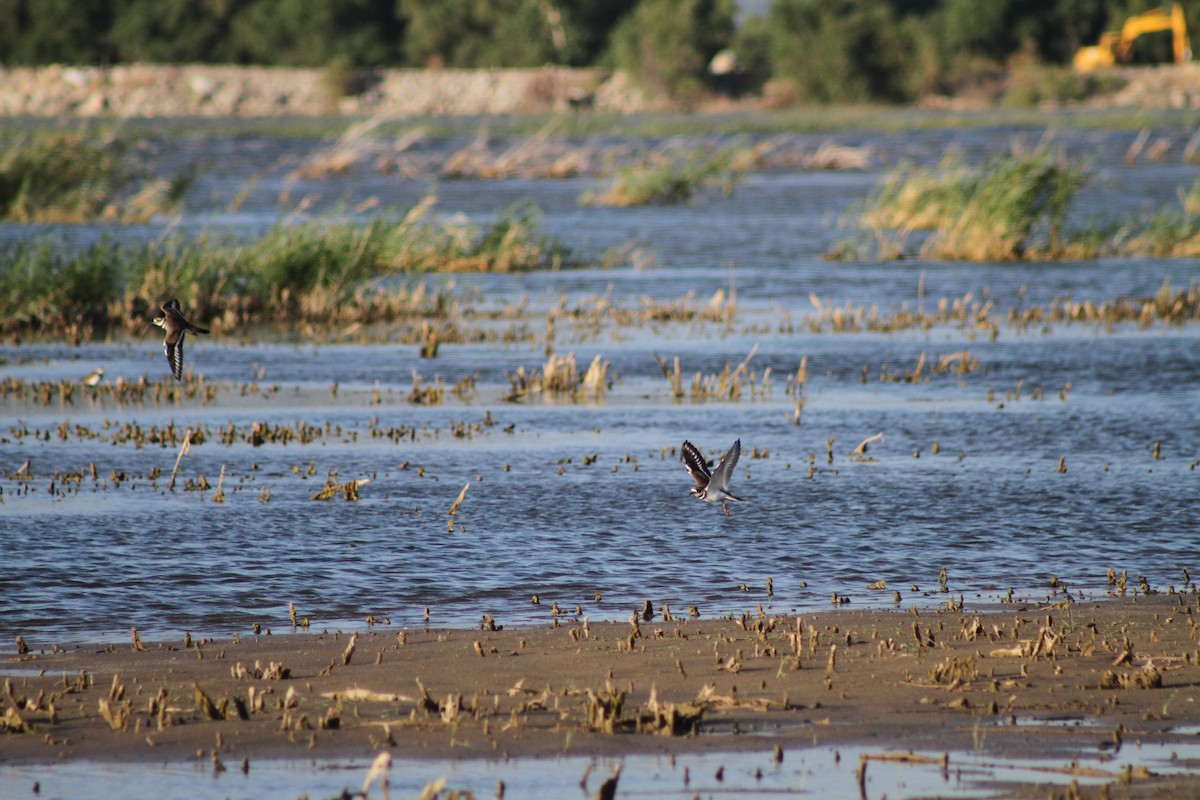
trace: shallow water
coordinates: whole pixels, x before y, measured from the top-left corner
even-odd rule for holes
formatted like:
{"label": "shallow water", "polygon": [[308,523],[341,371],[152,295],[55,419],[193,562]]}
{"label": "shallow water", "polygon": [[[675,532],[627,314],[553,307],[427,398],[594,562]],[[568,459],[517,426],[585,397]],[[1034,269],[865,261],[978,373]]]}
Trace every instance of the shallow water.
{"label": "shallow water", "polygon": [[[502,624],[549,623],[549,601],[593,619],[623,619],[645,599],[711,617],[755,608],[778,612],[827,608],[834,592],[862,605],[940,605],[961,595],[969,607],[991,605],[1013,588],[1018,598],[1044,599],[1055,577],[1077,597],[1104,597],[1108,567],[1163,590],[1199,566],[1200,332],[1196,326],[1069,326],[990,332],[954,324],[894,333],[813,333],[804,322],[818,302],[930,309],[943,297],[994,301],[999,312],[1065,298],[1102,302],[1200,281],[1200,260],[1116,260],[1062,264],[951,264],[918,260],[885,263],[824,261],[829,245],[852,234],[834,223],[900,158],[935,159],[951,145],[978,159],[1042,132],[998,128],[961,132],[857,133],[842,140],[874,144],[887,158],[866,174],[784,171],[749,176],[729,200],[706,196],[684,207],[585,209],[574,201],[594,181],[440,181],[442,211],[487,216],[515,200],[531,199],[543,209],[545,230],[585,255],[633,241],[653,255],[650,266],[513,275],[431,276],[423,280],[482,310],[527,301],[524,339],[442,346],[438,359],[420,360],[414,344],[343,345],[188,338],[187,365],[217,389],[213,400],[113,405],[79,390],[70,405],[0,402],[0,554],[0,642],[121,641],[133,626],[147,639],[242,633],[255,623],[283,631],[289,602],[318,629],[362,627],[366,615],[410,625],[472,626],[486,613]],[[318,142],[190,141],[192,158],[222,156],[200,179],[178,228],[252,236],[285,214],[278,197],[288,171]],[[664,322],[596,329],[559,320],[554,347],[575,354],[582,371],[596,354],[608,362],[613,385],[602,398],[505,400],[508,373],[543,365],[545,312],[566,298],[567,308],[591,308],[598,297],[629,310],[649,299],[703,307],[716,290],[737,292],[733,323]],[[1055,140],[1103,166],[1081,201],[1084,215],[1115,214],[1169,200],[1200,173],[1194,166],[1122,163],[1131,134],[1064,130]],[[0,345],[0,379],[75,380],[103,364],[107,382],[167,376],[160,341],[150,327],[143,339],[113,343]],[[773,373],[766,396],[722,401],[673,400],[653,356],[680,357],[685,378],[735,365],[757,346],[749,369]],[[738,437],[746,448],[732,488],[746,500],[729,515],[692,499],[676,450],[686,437],[715,459]],[[291,187],[292,198],[319,192],[318,210],[378,196],[388,208],[423,196],[429,182],[397,180],[363,168],[327,181]],[[164,488],[179,447],[128,442],[116,434],[124,424],[205,428],[209,439],[182,459],[177,490]],[[467,376],[478,382],[473,397],[428,407],[408,403],[413,371],[451,387]],[[970,374],[929,373],[917,384],[878,379],[965,349],[980,363]],[[253,423],[321,428],[314,442],[253,446],[244,440]],[[369,478],[357,503],[311,501],[332,469],[341,481]],[[799,426],[786,381],[806,356],[810,381]],[[78,491],[50,495],[55,472],[84,472]],[[158,237],[165,224],[118,229],[118,238]],[[467,482],[472,484],[449,534],[446,511]],[[257,176],[244,207],[227,208],[249,173]],[[167,139],[153,166],[186,161]],[[859,442],[882,431],[863,462],[848,456]],[[371,433],[399,425],[407,434],[394,440]],[[31,229],[0,225],[5,239],[28,235]],[[218,435],[232,425],[242,439],[223,445]],[[211,501],[223,466],[225,503]],[[466,437],[452,433],[461,422],[480,425]],[[212,489],[184,491],[203,475]],[[28,458],[32,480],[13,477]]]}
{"label": "shallow water", "polygon": [[[430,781],[444,780],[446,789],[472,792],[475,797],[495,797],[502,781],[505,797],[539,800],[544,798],[589,797],[619,764],[618,797],[694,798],[699,797],[763,798],[780,796],[859,797],[861,756],[886,756],[882,751],[865,748],[816,746],[785,751],[778,763],[771,752],[628,756],[621,759],[597,759],[567,755],[552,759],[472,760],[447,761],[394,759],[389,790],[391,797],[416,797]],[[360,789],[372,759],[286,761],[256,760],[243,772],[234,754],[228,754],[225,772],[216,773],[207,757],[192,764],[123,764],[78,762],[48,766],[0,765],[0,788],[14,796],[29,793],[36,782],[40,799],[120,795],[133,800],[178,796],[201,798],[255,798],[336,797]],[[948,753],[916,752],[911,762],[885,758],[868,760],[863,787],[867,797],[914,798],[923,797],[984,798],[1009,796],[1013,783],[1060,787],[1074,780],[1086,786],[1116,781],[1128,768],[1146,768],[1159,775],[1190,772],[1198,755],[1197,744],[1172,740],[1125,747],[1115,754],[1090,753],[1032,759],[1000,757],[981,750]],[[1072,775],[1074,766],[1101,772]],[[377,782],[370,796],[382,796]]]}

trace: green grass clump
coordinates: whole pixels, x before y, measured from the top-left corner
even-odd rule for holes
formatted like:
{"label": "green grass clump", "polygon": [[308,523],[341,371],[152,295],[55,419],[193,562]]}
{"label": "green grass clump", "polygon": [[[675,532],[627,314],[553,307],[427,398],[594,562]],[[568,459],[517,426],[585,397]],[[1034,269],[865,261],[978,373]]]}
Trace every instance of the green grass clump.
{"label": "green grass clump", "polygon": [[77,255],[68,253],[61,247],[47,241],[11,244],[3,255],[0,270],[0,328],[7,331],[52,329],[75,343],[89,338],[93,326],[121,314],[112,304],[116,298],[114,289],[121,281],[116,246],[106,240]]}
{"label": "green grass clump", "polygon": [[158,178],[143,183],[128,164],[126,144],[112,136],[98,137],[79,132],[36,132],[19,134],[0,155],[0,219],[21,223],[82,223],[101,219],[128,222],[145,222],[154,216],[176,210],[195,179],[190,169],[172,179]]}
{"label": "green grass clump", "polygon": [[919,252],[924,257],[966,261],[1009,261],[1028,259],[1094,258],[1102,256],[1169,258],[1200,258],[1200,179],[1180,195],[1178,206],[1170,205],[1134,217],[1095,222],[1066,232],[1065,223],[1074,196],[1086,179],[1084,167],[1039,153],[1004,157],[981,167],[967,167],[961,160],[951,156],[934,168],[906,167],[889,174],[858,220],[874,236],[874,243],[841,242],[828,256],[835,259],[859,258],[873,252],[878,259],[903,257],[905,236],[916,231],[930,231]]}
{"label": "green grass clump", "polygon": [[470,272],[505,272],[536,269],[553,269],[562,266],[569,253],[560,243],[540,233],[540,211],[534,204],[520,203],[507,209],[488,227],[480,229],[461,219],[444,222],[431,221],[427,219],[437,199],[430,196],[412,209],[401,223],[384,231],[381,261],[389,271],[410,272],[435,271]]}
{"label": "green grass clump", "polygon": [[902,230],[933,230],[922,249],[922,255],[943,259],[973,261],[1007,261],[1025,258],[1061,258],[1076,249],[1063,237],[1063,228],[1071,201],[1087,177],[1082,167],[1042,153],[1005,157],[975,169],[951,159],[934,168],[907,168],[891,175],[861,219],[867,228]]}
{"label": "green grass clump", "polygon": [[[376,219],[364,225],[318,221],[299,225],[278,225],[259,240],[246,243],[178,238],[143,246],[117,246],[105,240],[77,253],[58,241],[42,240],[0,255],[0,332],[31,332],[87,338],[91,330],[124,325],[133,330],[143,325],[162,301],[175,296],[196,318],[208,320],[217,328],[253,323],[308,325],[393,320],[412,311],[403,291],[381,288],[379,277],[435,271],[506,271],[560,267],[569,254],[560,244],[539,232],[538,210],[531,206],[516,206],[483,229],[459,217],[445,222],[430,215],[436,200],[429,196],[400,220]],[[71,334],[72,324],[82,332]]]}
{"label": "green grass clump", "polygon": [[860,217],[860,224],[866,228],[896,230],[906,232],[936,228],[965,204],[973,181],[973,172],[957,154],[950,153],[934,168],[903,166],[890,172],[884,179],[876,194]]}
{"label": "green grass clump", "polygon": [[440,271],[503,272],[561,267],[568,253],[560,244],[541,234],[537,208],[525,205],[512,208],[483,230],[461,218],[443,222],[431,217],[437,199],[429,195],[398,221],[376,219],[364,225],[314,222],[301,225],[278,225],[257,241],[238,246],[183,241],[173,243],[169,249],[153,247],[133,262],[131,286],[136,295],[148,298],[189,295],[191,307],[207,309],[211,316],[230,315],[230,323],[297,320],[309,323],[387,318],[391,304],[374,280],[385,276]]}
{"label": "green grass clump", "polygon": [[1149,216],[1140,230],[1130,231],[1118,240],[1115,248],[1119,254],[1133,256],[1149,256],[1157,258],[1191,258],[1200,257],[1200,179],[1198,179],[1187,192],[1180,192],[1180,207],[1165,207],[1159,209]]}
{"label": "green grass clump", "polygon": [[111,204],[116,195],[129,181],[123,165],[123,149],[116,142],[98,141],[78,133],[51,133],[20,137],[0,155],[0,215],[6,220],[20,222],[79,222],[96,218]]}
{"label": "green grass clump", "polygon": [[687,202],[699,191],[716,185],[727,194],[731,193],[740,173],[733,165],[732,155],[727,149],[711,155],[704,151],[694,152],[680,158],[668,158],[656,163],[647,163],[621,168],[605,189],[589,190],[580,197],[580,203],[586,205],[618,206],[667,205]]}

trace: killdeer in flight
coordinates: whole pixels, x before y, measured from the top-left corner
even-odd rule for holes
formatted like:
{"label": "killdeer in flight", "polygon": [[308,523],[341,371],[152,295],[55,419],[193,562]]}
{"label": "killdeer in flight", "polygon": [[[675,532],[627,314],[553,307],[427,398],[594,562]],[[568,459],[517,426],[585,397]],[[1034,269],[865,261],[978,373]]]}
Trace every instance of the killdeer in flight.
{"label": "killdeer in flight", "polygon": [[710,472],[705,459],[698,449],[688,441],[684,441],[681,450],[681,457],[689,473],[697,485],[691,488],[691,494],[706,502],[720,502],[726,515],[730,514],[727,505],[728,501],[741,502],[742,500],[729,492],[729,483],[741,454],[741,444],[739,438],[733,444],[714,470]]}
{"label": "killdeer in flight", "polygon": [[191,324],[182,314],[178,300],[173,298],[160,306],[164,316],[153,319],[154,324],[165,330],[164,348],[172,373],[177,380],[181,380],[183,371],[183,342],[185,333],[208,334],[209,330]]}

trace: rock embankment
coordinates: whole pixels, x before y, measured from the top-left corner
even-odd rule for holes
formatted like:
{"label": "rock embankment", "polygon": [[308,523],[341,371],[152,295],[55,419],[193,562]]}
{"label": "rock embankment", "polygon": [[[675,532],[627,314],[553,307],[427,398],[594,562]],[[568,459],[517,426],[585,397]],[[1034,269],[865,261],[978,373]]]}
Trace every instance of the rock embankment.
{"label": "rock embankment", "polygon": [[1115,93],[1098,99],[1091,105],[1115,107],[1125,107],[1167,109],[1200,108],[1200,61],[1184,64],[1114,68],[1108,72],[1128,82]]}
{"label": "rock embankment", "polygon": [[0,69],[0,116],[66,116],[107,117],[208,116],[422,115],[506,114],[585,106],[620,112],[646,110],[656,106],[623,75],[591,70],[558,68],[486,70],[384,70],[364,72],[306,69],[199,65],[127,65],[110,67],[59,66]]}
{"label": "rock embankment", "polygon": [[[363,71],[208,65],[124,65],[111,67],[54,66],[35,68],[0,68],[0,116],[73,117],[239,116],[246,117],[345,115],[369,116],[492,115],[587,107],[621,114],[672,108],[668,100],[641,90],[625,73],[563,68],[472,70],[385,70]],[[1200,63],[1192,64],[1111,68],[1099,74],[1115,79],[1116,88],[1078,103],[1087,108],[1200,108]],[[948,106],[974,107],[962,98],[942,98]],[[722,110],[738,106],[722,99]],[[751,107],[762,102],[746,101]]]}

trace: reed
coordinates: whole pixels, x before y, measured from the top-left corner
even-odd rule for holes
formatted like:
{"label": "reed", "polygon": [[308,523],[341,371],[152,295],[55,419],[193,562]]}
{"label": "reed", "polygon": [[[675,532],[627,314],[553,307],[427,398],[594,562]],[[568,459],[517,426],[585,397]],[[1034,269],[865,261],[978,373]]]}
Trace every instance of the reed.
{"label": "reed", "polygon": [[112,200],[128,179],[122,164],[122,148],[114,141],[96,141],[79,132],[33,134],[19,137],[0,156],[0,214],[4,219],[19,222],[77,222],[95,218]]}
{"label": "reed", "polygon": [[117,313],[113,306],[115,299],[113,287],[119,285],[121,276],[115,257],[118,248],[106,239],[79,255],[68,254],[63,247],[50,240],[13,243],[2,258],[3,266],[0,271],[0,328],[6,331],[14,330],[51,331],[71,338],[98,323]]}
{"label": "reed", "polygon": [[561,267],[570,253],[556,241],[540,233],[539,210],[528,205],[514,207],[483,228],[462,217],[444,221],[431,216],[437,199],[430,195],[397,221],[379,217],[363,226],[322,220],[299,225],[278,224],[259,240],[247,243],[177,238],[142,246],[119,246],[107,240],[77,251],[56,238],[39,238],[17,245],[0,257],[0,332],[28,331],[62,336],[73,326],[85,340],[92,330],[122,325],[139,328],[162,300],[175,296],[198,317],[224,328],[247,323],[323,324],[394,320],[438,301],[401,290],[384,288],[378,278],[432,271],[507,271]]}
{"label": "reed", "polygon": [[593,359],[583,377],[581,383],[583,389],[585,393],[598,398],[605,393],[609,385],[608,380],[608,374],[609,362],[601,360],[601,356],[597,354]]}
{"label": "reed", "polygon": [[565,356],[551,354],[542,369],[541,387],[544,393],[574,393],[579,385],[579,375],[574,353],[569,353]]}
{"label": "reed", "polygon": [[445,386],[440,377],[435,377],[431,383],[427,384],[423,383],[420,374],[414,369],[412,373],[413,382],[412,389],[408,396],[408,401],[413,404],[422,405],[438,405],[444,400]]}
{"label": "reed", "polygon": [[580,203],[585,205],[614,206],[668,205],[688,202],[696,193],[707,188],[718,187],[726,194],[730,194],[739,177],[742,168],[734,164],[734,155],[728,148],[711,155],[704,148],[683,155],[649,160],[637,165],[622,167],[604,189],[585,192],[580,198]]}
{"label": "reed", "polygon": [[1001,261],[1014,260],[1037,254],[1053,258],[1066,253],[1063,229],[1071,201],[1087,177],[1082,167],[1039,154],[1009,158],[984,171],[972,185],[969,199],[961,211],[939,226],[934,236],[926,245],[926,250],[942,258],[976,261]]}
{"label": "reed", "polygon": [[890,171],[860,217],[859,224],[866,228],[908,231],[937,228],[966,202],[972,178],[972,171],[957,153],[946,154],[936,167],[928,168],[909,164]]}
{"label": "reed", "polygon": [[935,168],[907,167],[890,174],[860,220],[865,227],[909,231],[928,229],[934,231],[923,245],[922,256],[971,261],[1009,261],[1027,258],[1058,258],[1078,250],[1064,237],[1064,226],[1072,199],[1087,178],[1084,167],[1041,152],[1011,155],[977,168],[968,167],[951,155]]}
{"label": "reed", "polygon": [[140,178],[130,164],[125,143],[111,135],[98,136],[77,131],[21,133],[0,155],[0,219],[21,223],[81,223],[101,219],[141,223],[154,216],[176,210],[194,179],[194,173],[189,169],[172,178],[156,178],[139,185]]}
{"label": "reed", "polygon": [[1157,258],[1193,258],[1200,255],[1200,180],[1196,180],[1187,192],[1180,191],[1179,207],[1162,207],[1149,216],[1140,230],[1118,240],[1116,248],[1120,254],[1131,256],[1149,256]]}
{"label": "reed", "polygon": [[542,367],[527,371],[523,365],[514,373],[504,373],[510,384],[510,390],[504,399],[512,401],[539,394],[567,398],[576,402],[588,399],[601,399],[610,385],[608,375],[609,363],[596,354],[581,378],[575,356],[572,352],[565,355],[550,354]]}
{"label": "reed", "polygon": [[[744,359],[735,367],[727,361],[721,371],[712,373],[694,372],[690,387],[690,396],[693,401],[716,400],[740,400],[744,394],[753,399],[766,397],[771,391],[771,367],[765,368],[761,375],[749,369],[749,364],[758,350],[757,342]],[[673,363],[658,355],[653,355],[669,385],[672,397],[678,400],[688,396],[689,390],[685,390],[679,357],[675,357]]]}

